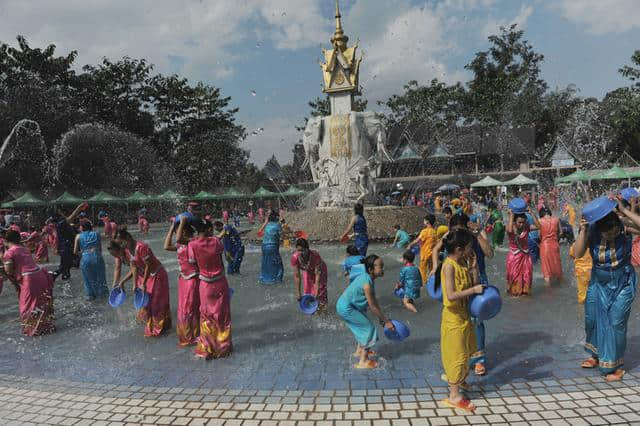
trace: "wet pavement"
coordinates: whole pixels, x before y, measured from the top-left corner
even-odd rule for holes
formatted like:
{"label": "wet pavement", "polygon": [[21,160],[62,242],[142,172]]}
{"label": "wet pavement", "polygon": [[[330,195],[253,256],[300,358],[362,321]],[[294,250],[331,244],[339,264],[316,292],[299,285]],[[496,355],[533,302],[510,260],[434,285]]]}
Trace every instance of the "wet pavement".
{"label": "wet pavement", "polygon": [[[334,305],[346,283],[338,265],[344,256],[345,245],[316,246],[329,266],[329,297],[332,311],[323,317],[302,315],[297,309],[289,264],[290,253],[283,251],[285,284],[265,288],[257,282],[260,265],[259,247],[248,246],[240,275],[228,279],[235,292],[232,302],[234,352],[231,357],[207,362],[194,357],[192,348],[178,348],[175,330],[160,339],[144,339],[142,326],[135,322],[131,296],[119,309],[110,308],[106,301],[85,303],[79,270],[73,270],[71,282],[56,282],[55,303],[58,332],[50,336],[27,338],[20,335],[16,294],[7,284],[0,298],[0,373],[48,380],[52,379],[117,386],[204,389],[251,389],[268,391],[349,391],[404,388],[423,389],[436,394],[442,392],[439,334],[441,305],[429,299],[424,291],[417,305],[419,313],[413,314],[403,309],[391,291],[401,268],[400,251],[381,245],[370,245],[370,253],[381,254],[385,261],[385,276],[375,284],[384,311],[392,317],[406,322],[411,329],[411,338],[396,344],[382,338],[377,346],[381,367],[372,371],[354,370],[355,359],[350,356],[354,349],[354,338],[335,314]],[[585,355],[581,347],[584,338],[582,306],[577,304],[575,282],[571,276],[566,283],[544,288],[538,264],[534,269],[533,297],[514,299],[505,296],[502,312],[487,324],[488,376],[471,380],[484,391],[504,389],[500,397],[516,396],[516,388],[525,393],[517,396],[537,395],[536,389],[524,384],[534,382],[545,384],[540,393],[578,392],[580,383],[602,382],[597,372],[578,368]],[[172,312],[174,321],[177,297],[177,264],[174,253],[162,251],[163,230],[156,229],[147,239],[170,275]],[[640,313],[637,300],[630,316],[625,369],[640,374]],[[506,249],[501,249],[488,264],[489,280],[504,292],[504,266]],[[563,267],[570,277],[572,268],[563,245]],[[106,253],[107,275],[111,283],[113,261]]]}

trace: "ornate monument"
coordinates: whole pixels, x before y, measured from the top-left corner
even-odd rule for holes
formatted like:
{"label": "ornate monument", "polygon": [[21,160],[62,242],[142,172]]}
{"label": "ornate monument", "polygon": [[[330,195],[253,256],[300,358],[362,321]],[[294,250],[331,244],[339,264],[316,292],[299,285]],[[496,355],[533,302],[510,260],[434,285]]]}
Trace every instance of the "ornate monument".
{"label": "ornate monument", "polygon": [[323,73],[324,91],[330,98],[331,116],[310,118],[303,134],[303,142],[306,156],[304,166],[309,165],[314,182],[318,183],[320,192],[318,200],[318,207],[342,207],[352,205],[356,202],[367,202],[376,192],[375,180],[379,175],[383,160],[392,161],[384,146],[386,139],[384,126],[373,112],[353,112],[353,97],[359,90],[359,69],[362,58],[357,57],[358,44],[348,48],[347,43],[349,39],[343,32],[338,0],[336,0],[336,25],[335,32],[331,39],[332,48],[328,50],[323,49],[325,63],[321,64]]}

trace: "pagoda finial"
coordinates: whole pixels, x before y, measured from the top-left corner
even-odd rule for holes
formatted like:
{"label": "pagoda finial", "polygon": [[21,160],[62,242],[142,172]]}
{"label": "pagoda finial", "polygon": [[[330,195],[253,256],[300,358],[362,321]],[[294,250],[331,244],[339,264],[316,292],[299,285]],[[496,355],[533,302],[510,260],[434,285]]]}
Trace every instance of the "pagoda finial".
{"label": "pagoda finial", "polygon": [[349,38],[344,34],[342,27],[341,20],[341,16],[339,8],[339,0],[336,0],[336,13],[335,17],[336,21],[336,27],[335,32],[331,39],[332,44],[336,45],[338,47],[343,51],[346,49]]}

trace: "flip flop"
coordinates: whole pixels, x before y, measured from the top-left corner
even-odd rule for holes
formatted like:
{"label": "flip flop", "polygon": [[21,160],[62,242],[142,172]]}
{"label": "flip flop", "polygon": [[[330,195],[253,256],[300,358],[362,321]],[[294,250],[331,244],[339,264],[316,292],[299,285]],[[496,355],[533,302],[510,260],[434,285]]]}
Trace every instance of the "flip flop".
{"label": "flip flop", "polygon": [[[466,391],[470,391],[471,389],[471,385],[465,382],[462,383],[457,386]],[[441,380],[448,384],[448,380],[446,374],[442,373],[440,379],[441,377]]]}
{"label": "flip flop", "polygon": [[596,359],[592,358],[588,358],[588,359],[582,362],[581,364],[581,368],[585,368],[589,369],[594,368],[598,366],[598,362]]}
{"label": "flip flop", "polygon": [[612,382],[621,381],[623,378],[625,374],[625,370],[619,369],[613,373],[606,375],[605,380],[608,382]]}
{"label": "flip flop", "polygon": [[374,360],[368,359],[365,365],[356,364],[355,367],[357,369],[374,369],[378,367],[378,362]]}
{"label": "flip flop", "polygon": [[477,376],[484,376],[486,373],[486,369],[484,365],[484,363],[479,362],[477,363],[476,363],[474,367],[474,371]]}
{"label": "flip flop", "polygon": [[463,398],[460,402],[456,403],[451,402],[449,399],[445,399],[441,401],[444,405],[450,408],[456,409],[460,409],[467,412],[474,413],[476,408],[471,402],[469,399]]}

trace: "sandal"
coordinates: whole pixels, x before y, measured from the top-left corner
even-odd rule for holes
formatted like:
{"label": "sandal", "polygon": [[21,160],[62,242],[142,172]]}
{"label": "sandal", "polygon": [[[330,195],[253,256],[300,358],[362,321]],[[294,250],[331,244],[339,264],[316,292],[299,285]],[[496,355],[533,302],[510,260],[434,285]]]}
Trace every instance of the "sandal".
{"label": "sandal", "polygon": [[451,402],[448,398],[441,401],[446,406],[450,408],[456,409],[460,409],[467,412],[472,413],[474,413],[476,408],[471,402],[469,399],[464,398],[457,403]]}
{"label": "sandal", "polygon": [[477,376],[484,376],[486,373],[486,369],[484,365],[484,363],[479,362],[477,363],[476,363],[474,367],[474,371]]}
{"label": "sandal", "polygon": [[585,368],[589,369],[597,367],[599,363],[598,360],[592,357],[590,357],[582,362],[581,364],[581,368]]}
{"label": "sandal", "polygon": [[355,368],[358,369],[374,369],[378,367],[378,362],[374,360],[368,359],[364,365],[362,365],[359,363],[355,365]]}
{"label": "sandal", "polygon": [[617,369],[614,373],[608,374],[606,375],[605,380],[608,382],[612,382],[621,381],[623,377],[625,374],[625,370],[619,369]]}

